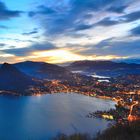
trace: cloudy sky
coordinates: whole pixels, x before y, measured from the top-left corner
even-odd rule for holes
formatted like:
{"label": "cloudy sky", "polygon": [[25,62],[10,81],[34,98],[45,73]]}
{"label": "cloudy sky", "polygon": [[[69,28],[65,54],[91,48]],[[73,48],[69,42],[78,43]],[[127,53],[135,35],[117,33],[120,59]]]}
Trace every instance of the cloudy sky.
{"label": "cloudy sky", "polygon": [[77,60],[99,60],[103,59],[107,60],[112,59],[140,58],[140,0],[23,0],[19,1],[13,0],[0,0],[0,63],[5,62],[9,62],[14,63],[14,62],[30,60],[38,61],[42,61],[54,63],[60,63],[72,61]]}

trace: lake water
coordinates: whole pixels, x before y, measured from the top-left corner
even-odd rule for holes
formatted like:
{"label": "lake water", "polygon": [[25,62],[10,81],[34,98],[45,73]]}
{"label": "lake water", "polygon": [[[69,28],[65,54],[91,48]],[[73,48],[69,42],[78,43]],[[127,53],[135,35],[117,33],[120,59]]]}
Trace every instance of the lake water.
{"label": "lake water", "polygon": [[89,75],[95,78],[104,79],[110,79],[110,77],[97,75],[93,74],[94,75]]}
{"label": "lake water", "polygon": [[79,133],[85,133],[96,134],[100,129],[100,131],[108,127],[109,122],[105,120],[101,119],[86,118],[86,115],[91,112],[98,110],[107,110],[114,107],[114,102],[108,100],[104,100],[85,96],[76,94],[65,94],[60,94],[47,95],[39,96],[16,97],[6,96],[0,96],[0,139],[5,140],[28,140],[26,139],[33,140],[49,140],[58,134],[62,133],[69,134],[81,132]]}
{"label": "lake water", "polygon": [[89,76],[96,78],[98,78],[98,82],[110,82],[110,78],[112,77],[102,76],[98,75],[94,73],[94,74],[81,71],[71,71],[74,73],[78,73]]}

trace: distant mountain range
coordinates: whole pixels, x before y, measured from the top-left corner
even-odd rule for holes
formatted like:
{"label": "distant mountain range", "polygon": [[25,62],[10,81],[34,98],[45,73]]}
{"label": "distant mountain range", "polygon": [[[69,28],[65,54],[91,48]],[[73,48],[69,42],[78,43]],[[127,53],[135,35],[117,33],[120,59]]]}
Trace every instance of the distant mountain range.
{"label": "distant mountain range", "polygon": [[[82,71],[83,73],[94,74],[113,77],[116,76],[134,74],[140,74],[140,64],[132,64],[115,62],[107,61],[77,61],[72,63],[68,66],[60,66],[43,62],[38,62],[27,61],[18,63],[15,64],[11,64],[5,63],[1,65],[0,70],[0,92],[6,92],[19,93],[23,95],[31,95],[38,92],[42,91],[45,92],[48,90],[49,93],[50,89],[47,89],[47,84],[45,84],[51,80],[59,80],[70,85],[78,85],[82,83],[85,84],[88,82],[92,82],[97,79],[81,74],[74,73],[73,71]],[[49,85],[51,84],[50,82]]]}
{"label": "distant mountain range", "polygon": [[39,79],[46,79],[53,80],[51,79],[67,80],[72,78],[73,76],[73,75],[70,71],[63,67],[56,65],[48,63],[43,62],[39,62],[25,61],[26,62],[17,63],[13,65],[21,71],[25,73],[26,73],[26,74]]}
{"label": "distant mountain range", "polygon": [[77,61],[70,64],[70,65],[66,67],[68,69],[72,71],[83,71],[84,73],[95,74],[105,76],[109,76],[114,77],[122,75],[135,74],[140,74],[140,64],[128,63],[119,62],[105,61]]}
{"label": "distant mountain range", "polygon": [[[121,62],[105,61],[90,61],[86,60],[84,61],[76,61],[72,63],[67,66],[60,66],[53,64],[42,62],[38,62],[28,61],[12,64],[10,65],[17,69],[21,73],[34,78],[39,79],[46,79],[51,80],[55,79],[60,80],[74,80],[75,77],[80,75],[73,73],[73,71],[81,71],[85,73],[101,75],[102,76],[112,76],[112,77],[116,76],[132,74],[140,74],[140,64],[130,63]],[[6,63],[2,65],[1,68],[5,67],[5,65],[9,65]],[[5,70],[4,70],[5,72],[7,71]],[[7,69],[6,67],[5,69]]]}

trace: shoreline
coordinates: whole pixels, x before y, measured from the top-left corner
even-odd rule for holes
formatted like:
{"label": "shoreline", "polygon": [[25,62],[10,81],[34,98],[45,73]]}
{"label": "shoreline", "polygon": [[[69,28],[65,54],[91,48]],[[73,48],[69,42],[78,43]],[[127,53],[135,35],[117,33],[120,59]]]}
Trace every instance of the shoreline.
{"label": "shoreline", "polygon": [[5,91],[0,91],[0,96],[14,96],[18,97],[25,96],[40,96],[50,94],[50,95],[53,94],[58,94],[62,93],[67,94],[73,94],[73,93],[82,95],[92,97],[99,98],[97,99],[109,100],[113,101],[117,103],[117,101],[112,98],[108,96],[100,96],[95,94],[89,93],[91,94],[84,92],[86,93],[76,92],[72,91],[74,92],[59,92],[61,91],[57,92],[47,93],[48,92],[44,93],[31,94],[25,95],[27,94],[19,94],[15,92]]}

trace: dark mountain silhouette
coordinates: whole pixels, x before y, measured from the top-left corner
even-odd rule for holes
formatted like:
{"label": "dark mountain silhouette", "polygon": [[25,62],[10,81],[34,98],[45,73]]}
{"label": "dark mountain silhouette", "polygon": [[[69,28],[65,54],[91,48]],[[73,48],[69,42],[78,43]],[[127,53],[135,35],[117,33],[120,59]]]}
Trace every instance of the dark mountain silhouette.
{"label": "dark mountain silhouette", "polygon": [[0,68],[0,90],[12,91],[21,92],[25,92],[23,91],[27,89],[25,88],[27,88],[31,85],[36,85],[36,82],[29,76],[28,76],[22,72],[17,69],[17,68],[10,64],[6,63],[4,63]]}
{"label": "dark mountain silhouette", "polygon": [[38,62],[27,61],[23,62],[14,64],[14,66],[23,72],[27,74],[36,78],[43,79],[55,79],[64,80],[72,78],[74,76],[70,71],[63,67],[56,65],[43,62]]}
{"label": "dark mountain silhouette", "polygon": [[67,69],[71,70],[72,71],[81,71],[89,73],[95,73],[99,75],[110,76],[114,77],[115,76],[131,74],[140,74],[140,64],[133,64],[123,63],[108,61],[78,61],[74,62],[68,66],[67,65]]}

